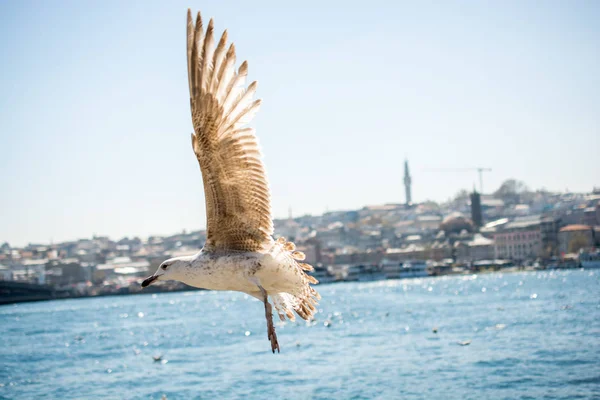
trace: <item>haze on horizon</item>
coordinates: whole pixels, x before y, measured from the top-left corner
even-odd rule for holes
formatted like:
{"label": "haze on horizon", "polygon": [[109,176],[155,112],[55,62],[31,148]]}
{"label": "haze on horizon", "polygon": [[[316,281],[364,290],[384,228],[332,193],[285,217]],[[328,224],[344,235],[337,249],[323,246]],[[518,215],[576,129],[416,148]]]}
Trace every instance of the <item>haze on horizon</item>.
{"label": "haze on horizon", "polygon": [[431,171],[436,168],[491,167],[493,171],[484,175],[485,191],[496,189],[504,179],[517,178],[531,187],[559,191],[589,192],[600,183],[600,169],[597,162],[600,145],[600,3],[589,1],[547,1],[541,9],[531,2],[510,1],[487,4],[476,2],[311,2],[300,5],[276,2],[95,2],[51,2],[22,1],[0,3],[0,51],[3,56],[0,78],[0,170],[2,181],[0,243],[56,242],[99,234],[117,238],[204,229],[205,215],[201,176],[190,146],[191,125],[185,56],[185,14],[188,7],[214,19],[217,33],[227,30],[238,51],[238,64],[248,59],[251,79],[260,81],[257,95],[264,103],[253,123],[262,147],[271,187],[274,217],[286,217],[290,207],[295,215],[323,213],[327,209],[356,209],[365,205],[404,201],[402,179],[404,158],[409,160],[413,182],[413,201],[444,200],[478,183],[477,172]]}

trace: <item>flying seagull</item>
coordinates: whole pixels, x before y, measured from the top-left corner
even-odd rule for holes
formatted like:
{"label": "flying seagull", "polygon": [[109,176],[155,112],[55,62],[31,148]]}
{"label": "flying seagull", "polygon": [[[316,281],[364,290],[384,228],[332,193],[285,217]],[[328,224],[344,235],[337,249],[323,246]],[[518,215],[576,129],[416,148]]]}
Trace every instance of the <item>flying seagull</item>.
{"label": "flying seagull", "polygon": [[252,100],[258,84],[253,81],[248,87],[244,85],[249,65],[244,61],[236,72],[234,65],[236,60],[234,44],[227,45],[227,30],[222,35],[215,49],[212,18],[204,32],[200,12],[194,23],[190,9],[187,18],[187,54],[191,112],[194,131],[192,135],[192,147],[200,166],[204,188],[207,219],[207,237],[204,247],[195,255],[168,259],[161,264],[155,273],[142,282],[142,287],[146,287],[156,281],[177,280],[194,287],[215,290],[229,290],[243,292],[264,302],[268,336],[273,354],[279,347],[273,323],[271,300],[281,320],[295,320],[293,310],[304,319],[311,319],[320,296],[310,285],[319,282],[306,272],[314,268],[303,262],[305,255],[295,249],[295,245],[284,238],[274,239],[268,183],[254,130],[246,126],[260,107],[260,100]]}

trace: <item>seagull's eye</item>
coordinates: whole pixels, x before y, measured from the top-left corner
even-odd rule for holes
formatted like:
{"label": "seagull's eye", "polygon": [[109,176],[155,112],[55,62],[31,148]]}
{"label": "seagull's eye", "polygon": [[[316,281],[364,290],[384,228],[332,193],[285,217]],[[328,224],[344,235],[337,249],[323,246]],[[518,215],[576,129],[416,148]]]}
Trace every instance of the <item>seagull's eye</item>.
{"label": "seagull's eye", "polygon": [[166,265],[162,265],[161,267],[164,271],[165,270],[168,268],[168,265],[164,264]]}

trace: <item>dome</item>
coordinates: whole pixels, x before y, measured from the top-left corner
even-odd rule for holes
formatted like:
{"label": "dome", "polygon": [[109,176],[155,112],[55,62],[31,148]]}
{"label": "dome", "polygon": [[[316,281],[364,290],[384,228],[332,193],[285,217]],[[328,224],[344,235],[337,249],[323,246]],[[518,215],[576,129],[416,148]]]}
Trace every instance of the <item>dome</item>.
{"label": "dome", "polygon": [[439,229],[444,231],[446,235],[451,234],[458,234],[464,230],[470,233],[474,231],[474,226],[471,220],[459,213],[453,213],[446,217],[442,222]]}

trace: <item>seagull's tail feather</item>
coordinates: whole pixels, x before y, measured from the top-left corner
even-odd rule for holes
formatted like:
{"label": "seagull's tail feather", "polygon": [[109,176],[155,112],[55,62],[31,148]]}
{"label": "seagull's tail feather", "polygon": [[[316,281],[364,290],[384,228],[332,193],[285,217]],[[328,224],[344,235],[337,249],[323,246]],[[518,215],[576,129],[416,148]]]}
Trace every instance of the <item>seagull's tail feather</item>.
{"label": "seagull's tail feather", "polygon": [[[303,320],[309,320],[313,318],[315,313],[316,313],[317,299],[312,296],[301,298],[288,293],[281,292],[271,296],[274,305],[278,313],[279,317],[283,322],[287,318],[292,321],[295,321],[294,310]],[[311,292],[318,294],[313,288],[310,288]]]}
{"label": "seagull's tail feather", "polygon": [[286,315],[292,321],[296,320],[291,310],[296,312],[300,317],[306,320],[312,319],[316,311],[316,307],[321,297],[317,291],[309,285],[318,283],[317,279],[307,273],[315,269],[310,265],[302,262],[305,258],[305,254],[297,250],[295,244],[287,241],[282,236],[276,241],[280,246],[281,251],[287,253],[287,258],[299,271],[301,275],[303,283],[299,289],[293,293],[278,293],[272,296],[275,307],[278,312],[280,319],[285,320]]}

